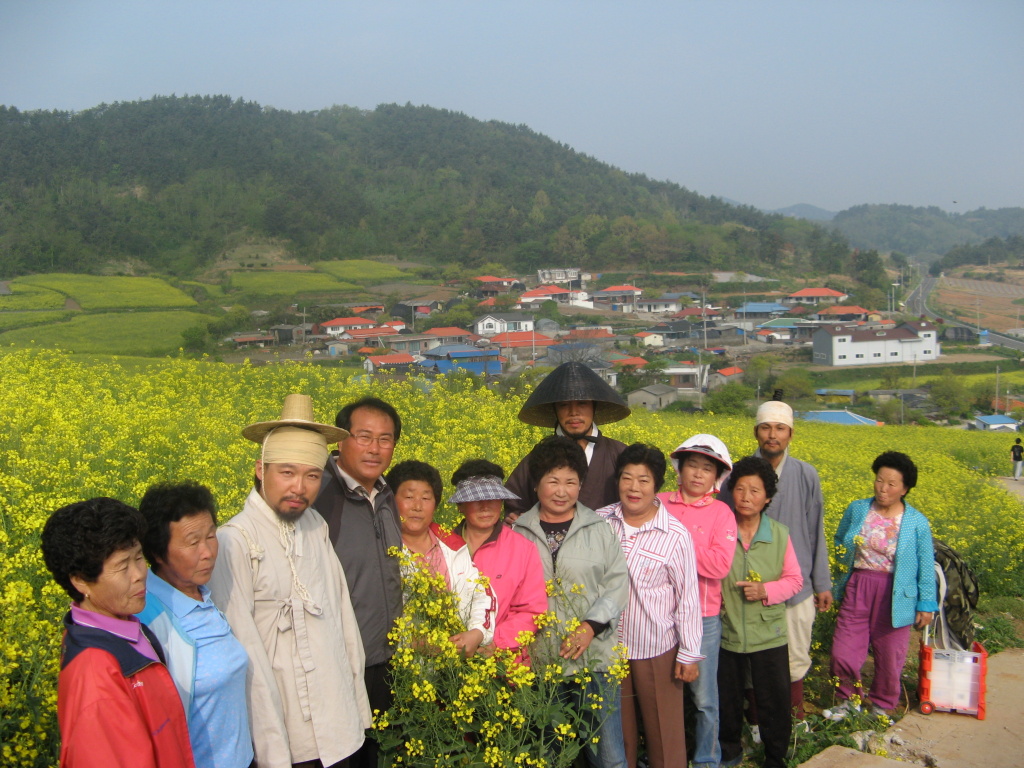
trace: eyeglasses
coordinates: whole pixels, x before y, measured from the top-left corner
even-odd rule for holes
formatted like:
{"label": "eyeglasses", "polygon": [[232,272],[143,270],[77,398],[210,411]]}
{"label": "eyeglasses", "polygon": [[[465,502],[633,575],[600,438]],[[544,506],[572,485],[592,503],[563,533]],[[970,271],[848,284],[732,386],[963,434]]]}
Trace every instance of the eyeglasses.
{"label": "eyeglasses", "polygon": [[368,447],[375,441],[379,448],[383,450],[394,448],[396,441],[392,435],[381,435],[377,436],[367,433],[359,433],[355,434],[351,434],[350,437],[359,447]]}

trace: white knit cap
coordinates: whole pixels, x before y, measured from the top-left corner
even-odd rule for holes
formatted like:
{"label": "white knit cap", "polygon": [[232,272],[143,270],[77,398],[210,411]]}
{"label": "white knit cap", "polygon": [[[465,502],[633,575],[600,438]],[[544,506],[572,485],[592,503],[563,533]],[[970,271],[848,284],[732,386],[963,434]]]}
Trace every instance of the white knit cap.
{"label": "white knit cap", "polygon": [[756,425],[767,423],[780,423],[789,426],[791,429],[794,425],[794,419],[792,407],[782,401],[766,401],[761,404],[758,409],[756,415]]}

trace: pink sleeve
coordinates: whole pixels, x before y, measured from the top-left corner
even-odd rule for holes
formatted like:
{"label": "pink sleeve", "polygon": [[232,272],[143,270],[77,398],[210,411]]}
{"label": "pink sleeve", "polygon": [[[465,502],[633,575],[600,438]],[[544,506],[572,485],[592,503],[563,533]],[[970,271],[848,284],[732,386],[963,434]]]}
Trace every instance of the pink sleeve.
{"label": "pink sleeve", "polygon": [[783,602],[799,592],[803,585],[803,579],[799,563],[794,551],[791,539],[787,538],[787,543],[782,572],[778,580],[765,583],[765,588],[768,598],[762,602],[766,605],[771,605]]}
{"label": "pink sleeve", "polygon": [[524,539],[528,546],[521,548],[517,558],[520,562],[522,578],[511,599],[506,616],[495,628],[493,644],[499,648],[516,648],[520,645],[515,641],[521,631],[536,632],[535,616],[546,611],[548,607],[543,568],[536,546]]}
{"label": "pink sleeve", "polygon": [[711,529],[707,539],[707,546],[696,547],[696,561],[698,574],[707,579],[722,579],[730,572],[736,548],[736,522],[733,514],[723,502],[715,502],[708,511],[713,516]]}

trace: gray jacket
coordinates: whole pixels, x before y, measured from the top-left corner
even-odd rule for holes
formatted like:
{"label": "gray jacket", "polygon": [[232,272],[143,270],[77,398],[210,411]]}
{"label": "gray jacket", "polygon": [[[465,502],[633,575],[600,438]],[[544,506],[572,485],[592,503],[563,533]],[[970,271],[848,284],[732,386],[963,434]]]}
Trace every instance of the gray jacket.
{"label": "gray jacket", "polygon": [[[823,519],[823,498],[818,473],[812,465],[794,458],[787,453],[779,480],[777,493],[766,510],[766,515],[786,525],[801,568],[803,586],[799,592],[787,601],[787,606],[794,606],[804,601],[813,594],[831,590],[832,586]],[[731,492],[724,486],[718,498],[733,508]],[[755,455],[761,456],[758,450]]]}
{"label": "gray jacket", "polygon": [[[608,628],[593,640],[588,651],[576,662],[563,662],[566,674],[570,674],[590,658],[592,669],[605,669],[613,658],[612,650],[618,639],[618,623],[628,601],[629,582],[627,565],[618,539],[607,522],[588,507],[577,504],[574,519],[557,554],[557,562],[553,561],[545,533],[540,524],[539,505],[533,507],[518,518],[512,528],[536,544],[543,566],[546,581],[560,578],[562,589],[569,599],[552,599],[550,603],[561,620],[573,618],[607,624]],[[569,594],[574,584],[583,587],[582,594]],[[570,604],[578,599],[579,605]]]}
{"label": "gray jacket", "polygon": [[386,638],[403,608],[400,565],[397,557],[388,554],[390,549],[400,550],[402,546],[401,529],[392,491],[383,480],[378,480],[378,492],[372,504],[366,496],[350,489],[338,471],[336,455],[332,455],[325,470],[320,491],[314,506],[327,522],[330,538],[347,578],[352,604],[359,627],[368,667],[383,663],[391,658],[394,650]]}

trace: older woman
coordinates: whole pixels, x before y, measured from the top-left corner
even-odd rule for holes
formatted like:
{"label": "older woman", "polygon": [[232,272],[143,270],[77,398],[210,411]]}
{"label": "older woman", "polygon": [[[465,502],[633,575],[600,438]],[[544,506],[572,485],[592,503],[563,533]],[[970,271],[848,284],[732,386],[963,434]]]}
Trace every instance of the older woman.
{"label": "older woman", "polygon": [[535,617],[547,610],[548,604],[541,561],[535,546],[502,522],[502,502],[516,496],[503,486],[504,470],[498,465],[483,459],[465,461],[454,473],[451,480],[456,489],[449,501],[456,504],[464,519],[454,529],[466,542],[474,564],[487,579],[497,599],[498,609],[494,630],[493,649],[519,649],[518,637],[524,632],[536,633]]}
{"label": "older woman", "polygon": [[467,656],[475,654],[480,646],[490,643],[494,634],[496,603],[494,595],[481,579],[479,572],[473,563],[466,543],[458,534],[445,532],[433,522],[433,515],[442,493],[442,481],[436,468],[424,462],[407,459],[393,467],[387,477],[388,485],[393,489],[397,510],[400,516],[403,544],[406,550],[418,556],[426,570],[443,577],[447,586],[457,597],[466,630],[451,637],[451,641]]}
{"label": "older woman", "polygon": [[801,590],[804,581],[787,527],[763,513],[777,492],[778,479],[770,463],[761,457],[750,456],[735,463],[727,483],[732,495],[737,526],[737,537],[732,565],[723,582],[722,644],[718,669],[718,684],[720,695],[720,739],[723,767],[736,765],[743,760],[741,741],[745,679],[749,672],[759,716],[759,726],[765,749],[764,768],[781,768],[786,765],[786,754],[791,731],[788,638],[785,601]]}
{"label": "older woman", "polygon": [[619,627],[619,639],[627,646],[630,672],[622,684],[622,724],[628,766],[636,768],[640,722],[643,726],[650,768],[687,768],[687,752],[683,727],[683,684],[697,679],[701,644],[702,624],[693,541],[685,526],[668,513],[656,495],[664,481],[667,460],[658,448],[638,443],[628,446],[618,457],[615,471],[621,501],[597,511],[605,518],[620,541],[628,565],[630,585],[629,600]]}
{"label": "older woman", "polygon": [[658,495],[667,511],[687,528],[693,540],[696,562],[703,631],[700,652],[704,658],[698,662],[699,675],[689,685],[696,711],[694,748],[692,761],[694,768],[717,768],[721,757],[719,742],[719,700],[717,677],[719,650],[721,643],[721,581],[729,572],[735,552],[736,520],[729,506],[715,498],[732,467],[729,451],[720,439],[711,434],[697,434],[684,441],[671,455],[678,482],[678,490]]}
{"label": "older woman", "polygon": [[200,484],[188,482],[179,484],[156,484],[146,491],[138,507],[147,523],[141,547],[152,569],[147,581],[146,608],[138,616],[156,635],[166,651],[168,665],[188,717],[189,733],[197,765],[212,768],[244,768],[252,763],[254,755],[247,710],[246,685],[248,654],[232,633],[227,621],[212,601],[206,585],[212,575],[218,554],[216,504],[209,490]]}
{"label": "older woman", "polygon": [[47,568],[73,601],[65,617],[57,705],[61,744],[60,763],[67,768],[106,768],[117,765],[144,768],[194,768],[186,717],[175,684],[164,663],[163,650],[157,638],[134,616],[145,607],[147,571],[140,541],[146,525],[139,511],[117,500],[100,497],[62,507],[49,516],[42,534],[42,551]]}
{"label": "older woman", "polygon": [[[905,502],[905,496],[917,483],[917,467],[905,453],[887,451],[873,461],[874,497],[853,501],[845,511],[834,538],[842,571],[835,586],[835,600],[841,600],[832,647],[832,672],[840,681],[838,696],[847,701],[853,694],[870,645],[873,653],[875,673],[868,696],[874,706],[889,713],[897,707],[900,695],[900,676],[907,654],[911,624],[920,629],[930,624],[938,608],[932,538],[927,517]],[[845,701],[830,714],[835,719],[842,719],[850,705]]]}
{"label": "older woman", "polygon": [[580,488],[588,467],[584,451],[575,441],[563,436],[550,436],[541,440],[527,457],[530,477],[536,478],[537,503],[516,521],[513,528],[533,542],[540,556],[546,580],[559,580],[564,590],[555,594],[551,601],[556,614],[564,626],[578,624],[578,628],[562,642],[560,653],[567,677],[585,666],[592,673],[584,691],[574,690],[572,683],[566,682],[567,694],[594,694],[612,706],[601,713],[603,719],[597,732],[598,744],[587,743],[585,753],[591,768],[622,768],[626,764],[619,707],[620,693],[617,684],[611,683],[603,673],[612,664],[619,620],[628,600],[628,570],[619,541],[609,526],[592,510],[578,502]]}

